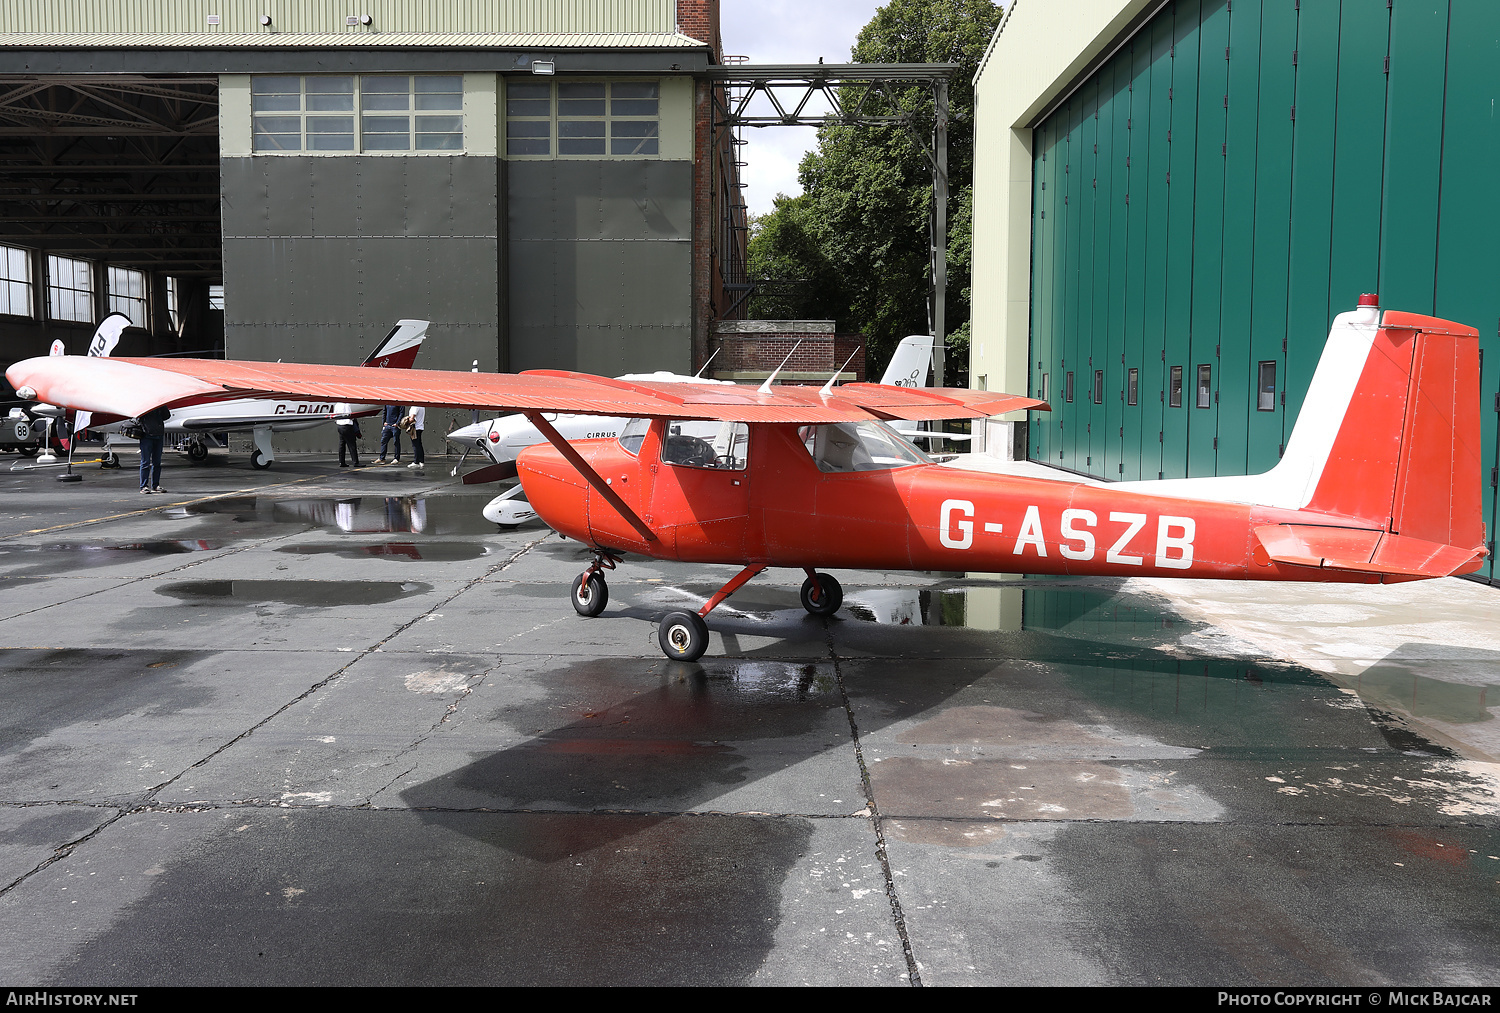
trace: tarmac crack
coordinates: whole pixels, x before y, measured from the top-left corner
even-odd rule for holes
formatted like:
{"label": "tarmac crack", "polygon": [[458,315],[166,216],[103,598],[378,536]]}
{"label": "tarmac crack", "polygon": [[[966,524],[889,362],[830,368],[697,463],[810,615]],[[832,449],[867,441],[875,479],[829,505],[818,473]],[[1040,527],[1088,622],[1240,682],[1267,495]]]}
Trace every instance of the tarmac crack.
{"label": "tarmac crack", "polygon": [[907,965],[910,985],[923,988],[923,983],[907,929],[902,906],[892,872],[883,829],[883,818],[876,800],[868,767],[864,758],[856,719],[843,677],[840,660],[833,641],[832,632],[825,619],[825,629],[836,682],[849,725],[852,743],[876,843],[876,854],[881,866],[896,932],[900,940]]}
{"label": "tarmac crack", "polygon": [[[358,662],[376,651],[437,610],[446,606],[463,593],[509,567],[549,536],[550,531],[524,545],[505,560],[487,568],[485,572],[466,582],[451,595],[399,626],[385,637],[368,647],[330,674],[173,776],[138,795],[134,804],[99,807],[117,809],[116,814],[83,835],[56,848],[51,856],[0,889],[1,897],[44,869],[67,857],[77,848],[117,821],[133,813],[171,810],[156,804],[154,797],[194,769],[202,767],[294,706],[337,680]],[[268,538],[229,551],[241,551],[276,539]],[[207,560],[197,560],[163,573],[169,573]],[[202,805],[181,806],[183,811],[202,809]],[[270,802],[266,805],[290,808],[284,802]],[[330,808],[324,805],[307,808]]]}
{"label": "tarmac crack", "polygon": [[228,556],[260,547],[289,535],[276,535],[255,541],[226,548],[161,571],[132,578],[122,579],[120,583],[90,591],[58,602],[54,602],[8,616],[0,617],[1,622],[23,617],[76,602],[92,596],[109,592],[134,584],[163,577],[202,564],[222,559]]}
{"label": "tarmac crack", "polygon": [[524,545],[504,561],[487,568],[485,572],[469,580],[448,596],[399,626],[386,636],[358,653],[346,663],[208,754],[165,781],[153,787],[145,794],[148,798],[174,783],[191,770],[200,768],[283,713],[339,679],[358,662],[371,655],[437,610],[445,607],[462,594],[496,574],[505,570],[552,533],[548,532]]}

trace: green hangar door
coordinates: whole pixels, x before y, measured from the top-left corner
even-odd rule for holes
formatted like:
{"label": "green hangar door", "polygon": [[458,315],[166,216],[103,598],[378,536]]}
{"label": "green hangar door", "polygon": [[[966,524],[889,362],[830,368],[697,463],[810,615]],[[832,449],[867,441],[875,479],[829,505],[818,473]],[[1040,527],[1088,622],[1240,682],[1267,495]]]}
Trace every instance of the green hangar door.
{"label": "green hangar door", "polygon": [[[1486,0],[1319,0],[1171,0],[1033,123],[1031,391],[1050,400],[1053,413],[1032,416],[1030,455],[1039,461],[1107,480],[1254,474],[1270,469],[1281,458],[1334,316],[1354,308],[1361,292],[1379,293],[1381,307],[1444,317],[1475,327],[1481,334],[1485,511],[1492,537],[1497,523],[1497,411],[1500,407],[1500,192],[1492,175],[1500,160],[1500,6]],[[1496,580],[1493,540],[1489,565],[1476,576]]]}

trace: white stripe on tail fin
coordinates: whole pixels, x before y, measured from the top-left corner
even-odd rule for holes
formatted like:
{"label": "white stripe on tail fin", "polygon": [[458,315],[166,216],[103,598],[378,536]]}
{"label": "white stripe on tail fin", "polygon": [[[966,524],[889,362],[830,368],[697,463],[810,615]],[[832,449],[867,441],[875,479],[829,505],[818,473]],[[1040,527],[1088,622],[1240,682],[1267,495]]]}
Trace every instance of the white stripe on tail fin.
{"label": "white stripe on tail fin", "polygon": [[[1413,552],[1455,546],[1466,559],[1483,550],[1484,532],[1481,504],[1478,337],[1474,328],[1431,317],[1393,311],[1381,315],[1374,296],[1362,296],[1359,310],[1337,316],[1281,462],[1263,475],[1118,483],[1116,487],[1160,495],[1219,500],[1319,513],[1369,530],[1386,532],[1378,556],[1409,542]],[[1437,564],[1417,563],[1407,572],[1430,574]],[[1397,570],[1370,560],[1370,569]]]}

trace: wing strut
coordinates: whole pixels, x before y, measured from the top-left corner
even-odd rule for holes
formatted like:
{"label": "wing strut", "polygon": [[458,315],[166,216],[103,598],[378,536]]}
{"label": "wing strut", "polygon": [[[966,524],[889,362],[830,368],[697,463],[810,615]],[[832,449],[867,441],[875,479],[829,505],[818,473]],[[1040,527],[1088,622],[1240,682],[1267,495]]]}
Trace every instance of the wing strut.
{"label": "wing strut", "polygon": [[606,501],[649,542],[658,540],[656,536],[640,518],[555,429],[543,416],[540,411],[525,411],[525,416],[575,468]]}

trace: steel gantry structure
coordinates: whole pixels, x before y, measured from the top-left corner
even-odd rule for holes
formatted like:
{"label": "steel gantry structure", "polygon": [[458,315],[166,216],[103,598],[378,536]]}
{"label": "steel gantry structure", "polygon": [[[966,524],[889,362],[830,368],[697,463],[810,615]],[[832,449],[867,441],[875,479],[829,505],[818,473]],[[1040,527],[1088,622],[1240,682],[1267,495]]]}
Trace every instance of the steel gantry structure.
{"label": "steel gantry structure", "polygon": [[[948,179],[947,165],[948,83],[958,64],[817,64],[793,65],[726,65],[707,68],[713,98],[711,142],[715,237],[713,247],[718,279],[729,305],[718,316],[729,317],[740,311],[756,287],[745,266],[745,241],[748,231],[747,206],[739,197],[737,148],[745,142],[735,132],[744,127],[819,126],[829,123],[892,125],[908,130],[920,144],[932,170],[933,200],[929,221],[930,287],[928,305],[931,334],[945,336],[945,311]],[[935,383],[943,385],[943,346],[940,340],[934,360]],[[815,97],[822,97],[830,111],[808,111]],[[920,93],[925,100],[916,106],[901,102]],[[926,110],[931,109],[930,129],[922,130]]]}

